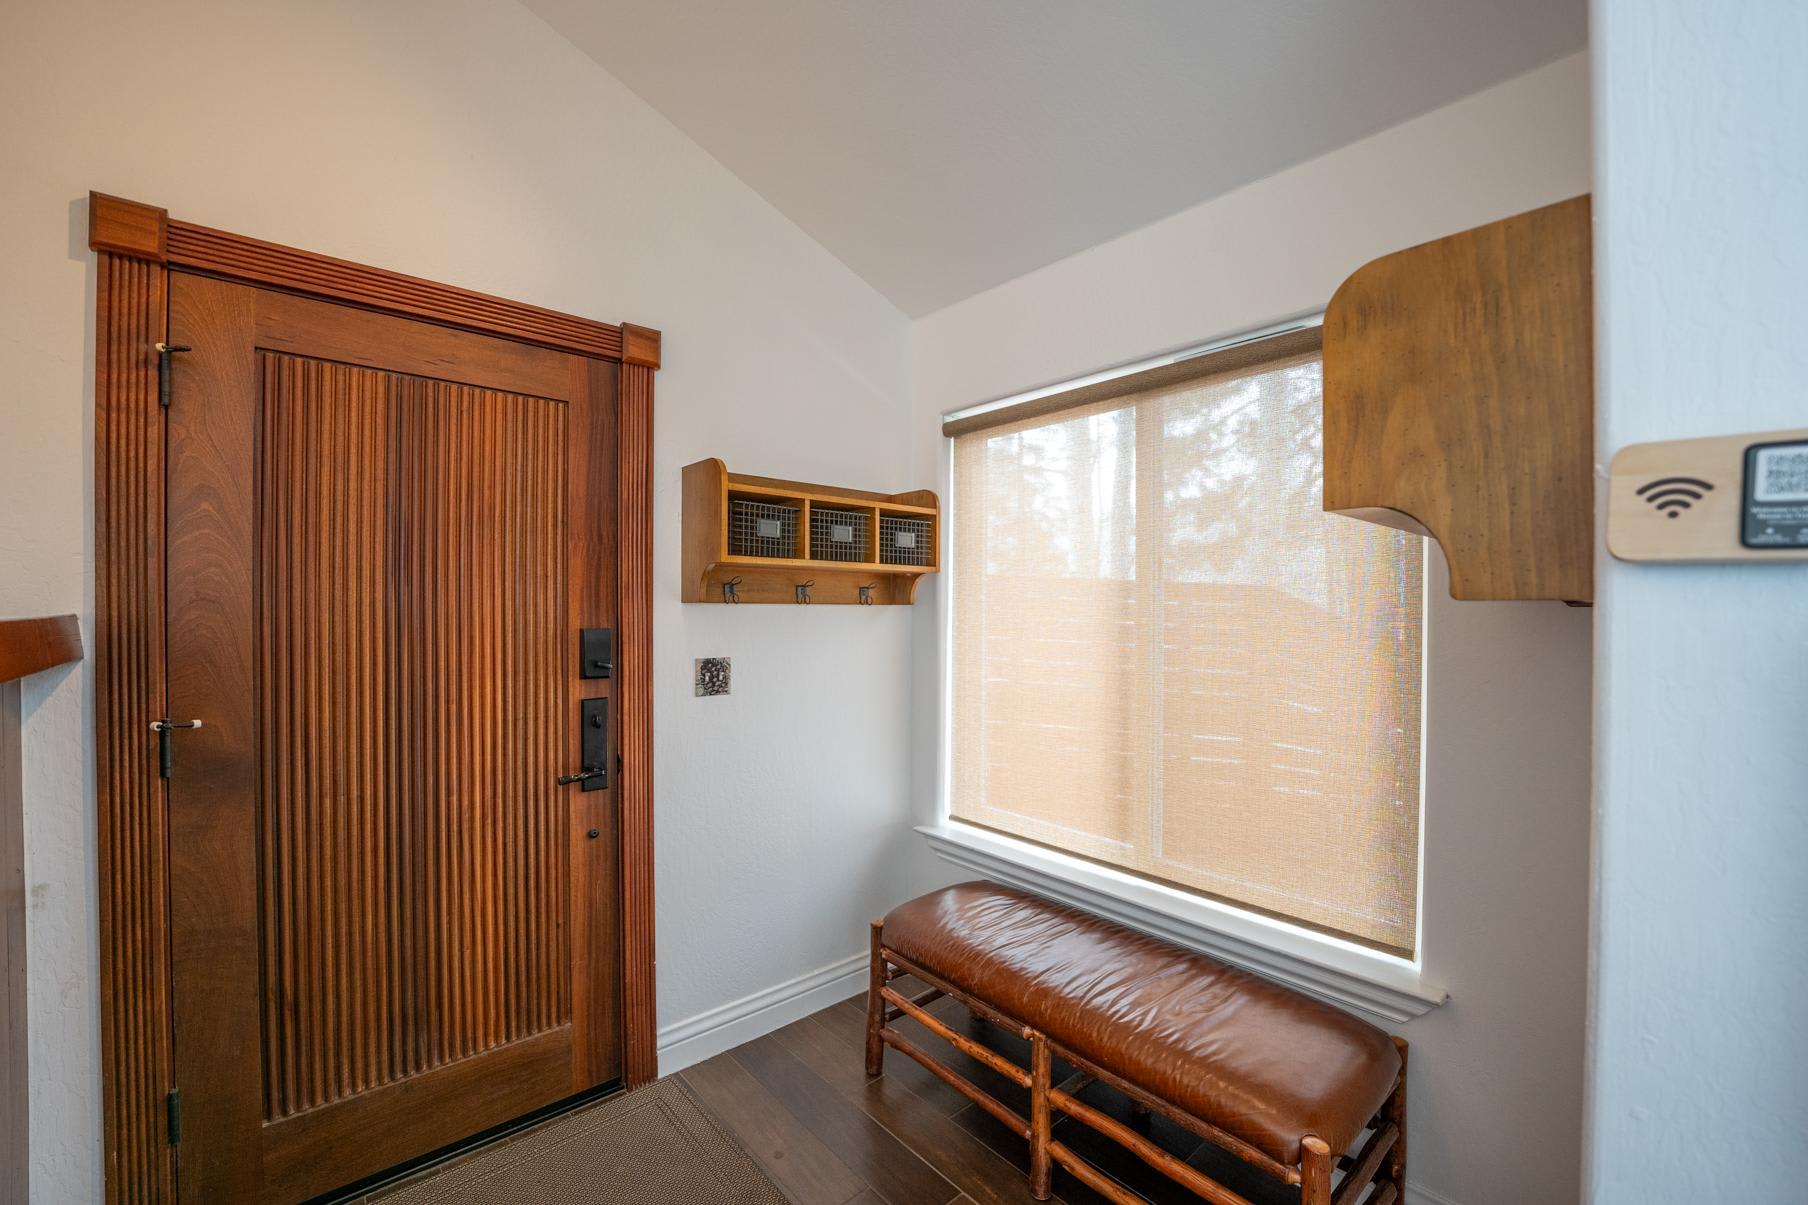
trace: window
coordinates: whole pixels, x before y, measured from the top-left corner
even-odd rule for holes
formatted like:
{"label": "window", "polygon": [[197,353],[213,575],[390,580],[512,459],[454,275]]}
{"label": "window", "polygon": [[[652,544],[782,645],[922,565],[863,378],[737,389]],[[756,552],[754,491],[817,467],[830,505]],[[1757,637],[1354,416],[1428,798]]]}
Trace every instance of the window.
{"label": "window", "polygon": [[947,423],[954,438],[952,816],[1396,953],[1413,953],[1417,911],[1423,567],[1420,537],[1323,512],[1321,376],[1315,329]]}

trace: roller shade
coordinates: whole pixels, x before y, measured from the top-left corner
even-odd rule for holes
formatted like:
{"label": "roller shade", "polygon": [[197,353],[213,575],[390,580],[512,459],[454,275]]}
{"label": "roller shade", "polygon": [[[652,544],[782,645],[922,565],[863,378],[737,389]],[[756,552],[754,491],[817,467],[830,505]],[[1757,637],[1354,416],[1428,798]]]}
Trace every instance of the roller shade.
{"label": "roller shade", "polygon": [[1048,398],[955,434],[952,545],[954,576],[952,816],[1391,951],[1412,953],[1417,907],[1423,570],[1422,538],[1321,511],[1322,423],[1316,332],[1210,364],[1181,363],[1189,372],[1126,377],[1079,400]]}
{"label": "roller shade", "polygon": [[1191,354],[1181,353],[1177,358],[1140,370],[1103,374],[1104,379],[1070,388],[1036,392],[1021,400],[977,407],[944,417],[943,435],[951,437],[1039,418],[1065,410],[1217,375],[1233,375],[1259,365],[1290,356],[1319,353],[1322,346],[1322,327],[1316,323]]}

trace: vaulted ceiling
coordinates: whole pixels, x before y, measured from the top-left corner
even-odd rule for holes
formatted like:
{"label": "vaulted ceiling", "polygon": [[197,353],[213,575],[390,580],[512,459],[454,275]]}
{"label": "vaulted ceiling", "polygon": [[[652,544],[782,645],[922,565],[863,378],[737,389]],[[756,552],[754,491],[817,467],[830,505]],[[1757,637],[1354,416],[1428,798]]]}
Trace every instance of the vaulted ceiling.
{"label": "vaulted ceiling", "polygon": [[1512,77],[1584,45],[1586,0],[525,0],[527,4],[908,314],[917,316]]}

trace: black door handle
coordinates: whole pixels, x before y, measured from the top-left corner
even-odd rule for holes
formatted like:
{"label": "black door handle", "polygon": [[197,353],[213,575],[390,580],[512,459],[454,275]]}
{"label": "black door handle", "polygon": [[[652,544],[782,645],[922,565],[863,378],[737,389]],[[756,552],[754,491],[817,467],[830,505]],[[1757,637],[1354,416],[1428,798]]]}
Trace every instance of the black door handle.
{"label": "black door handle", "polygon": [[581,768],[579,772],[560,776],[556,781],[561,785],[582,784],[582,790],[587,792],[608,789],[607,769],[610,760],[607,698],[583,699],[580,704],[580,730],[579,755]]}

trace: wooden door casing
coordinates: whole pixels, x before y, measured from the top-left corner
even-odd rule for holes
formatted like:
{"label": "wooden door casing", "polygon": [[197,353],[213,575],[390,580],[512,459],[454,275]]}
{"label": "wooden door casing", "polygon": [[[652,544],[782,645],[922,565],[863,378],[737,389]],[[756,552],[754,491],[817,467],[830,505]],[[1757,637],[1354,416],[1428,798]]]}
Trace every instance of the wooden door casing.
{"label": "wooden door casing", "polygon": [[170,339],[193,348],[177,362],[169,421],[169,685],[172,714],[206,721],[178,735],[178,772],[170,784],[175,1051],[186,1122],[178,1172],[183,1198],[298,1201],[620,1075],[616,836],[611,795],[553,784],[577,760],[577,699],[608,695],[612,682],[577,677],[576,629],[615,625],[613,565],[615,365],[180,273],[171,282]]}

